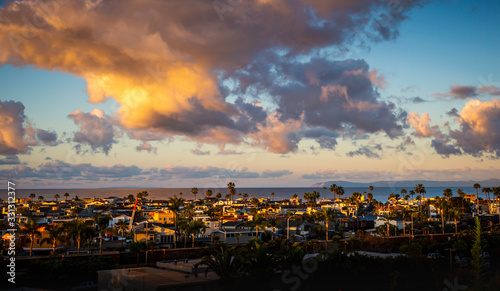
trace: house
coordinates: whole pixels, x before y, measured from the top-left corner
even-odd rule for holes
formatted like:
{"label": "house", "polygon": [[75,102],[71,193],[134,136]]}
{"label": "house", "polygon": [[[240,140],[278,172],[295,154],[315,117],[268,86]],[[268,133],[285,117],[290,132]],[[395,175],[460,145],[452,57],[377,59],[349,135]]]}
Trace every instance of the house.
{"label": "house", "polygon": [[110,227],[114,227],[121,221],[123,221],[127,223],[131,223],[130,222],[131,217],[123,214],[119,214],[121,215],[114,215],[110,221],[108,226]]}
{"label": "house", "polygon": [[243,221],[230,221],[225,223],[224,223],[220,229],[212,230],[211,234],[214,240],[225,243],[230,244],[243,244],[247,243],[250,239],[255,238],[262,238],[262,234],[264,233],[264,230],[253,230],[251,226]]}
{"label": "house", "polygon": [[284,236],[288,236],[288,237],[293,235],[297,237],[307,238],[309,235],[311,231],[314,224],[310,223],[306,221],[286,220],[282,222],[281,228],[278,233]]}
{"label": "house", "polygon": [[173,211],[169,210],[158,210],[153,212],[149,215],[151,216],[153,221],[158,223],[169,224],[174,224],[175,222],[175,214]]}
{"label": "house", "polygon": [[173,226],[166,225],[157,223],[152,223],[147,222],[141,223],[138,226],[134,227],[134,242],[149,242],[153,241],[161,247],[172,248],[174,247],[176,239],[176,234]]}
{"label": "house", "polygon": [[[388,219],[379,216],[375,221],[375,228],[379,227],[380,226],[385,226],[387,222],[392,225],[396,227],[397,227],[398,230],[402,230],[404,226],[403,225],[403,220],[398,220]],[[410,223],[406,222],[406,226],[407,225]]]}

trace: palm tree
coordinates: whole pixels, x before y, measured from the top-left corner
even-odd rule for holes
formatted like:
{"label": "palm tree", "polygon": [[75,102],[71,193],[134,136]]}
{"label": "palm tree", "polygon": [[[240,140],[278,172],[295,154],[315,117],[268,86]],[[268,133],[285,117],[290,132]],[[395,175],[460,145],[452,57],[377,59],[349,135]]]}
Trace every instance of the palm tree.
{"label": "palm tree", "polygon": [[369,192],[373,192],[374,188],[374,187],[370,185],[369,188]]}
{"label": "palm tree", "polygon": [[415,191],[414,190],[410,190],[409,193],[411,196],[412,201],[413,199],[414,194],[415,196]]}
{"label": "palm tree", "polygon": [[214,251],[214,255],[209,256],[209,255],[203,257],[200,262],[195,265],[195,267],[202,265],[208,266],[205,272],[206,273],[211,270],[211,271],[215,272],[221,281],[226,282],[229,280],[232,280],[240,276],[244,273],[245,265],[245,261],[240,248],[230,247],[224,244]]}
{"label": "palm tree", "polygon": [[373,197],[373,195],[370,191],[367,195],[368,200],[370,204],[371,204]]}
{"label": "palm tree", "polygon": [[488,212],[490,208],[489,196],[489,193],[493,192],[492,191],[492,189],[488,187],[483,187],[482,189],[482,193],[486,194],[485,195],[486,200],[488,205]]}
{"label": "palm tree", "polygon": [[463,218],[465,216],[463,210],[461,209],[456,208],[452,208],[450,212],[450,215],[453,220],[454,218],[455,229],[455,233],[458,233],[458,229],[457,220],[459,220]]}
{"label": "palm tree", "polygon": [[453,195],[453,193],[451,189],[447,188],[448,189],[444,189],[443,191],[443,195],[448,201]]}
{"label": "palm tree", "polygon": [[168,200],[168,204],[167,208],[173,212],[174,214],[174,224],[176,230],[177,228],[177,214],[180,209],[180,205],[181,207],[184,203],[184,199],[182,198],[178,198],[175,194],[174,197],[170,197]]}
{"label": "palm tree", "polygon": [[312,207],[316,205],[316,202],[320,195],[319,196],[319,192],[315,191],[311,192],[313,193],[307,192],[305,193],[303,197],[304,199],[308,201],[308,205],[309,203],[311,207]]}
{"label": "palm tree", "polygon": [[281,221],[277,218],[272,218],[268,220],[268,224],[270,228],[271,226],[272,232],[272,238],[274,241],[274,234],[277,228],[279,228],[278,229],[282,227]]}
{"label": "palm tree", "polygon": [[64,194],[65,198],[65,202],[67,202],[67,200],[70,195],[69,193],[66,193]]}
{"label": "palm tree", "polygon": [[235,183],[231,182],[230,181],[227,185],[229,191],[231,196],[231,201],[232,199],[232,198],[236,193],[235,187]]}
{"label": "palm tree", "polygon": [[339,199],[343,194],[344,196],[345,191],[344,193],[344,188],[342,186],[338,186],[337,189],[337,195],[339,195]]}
{"label": "palm tree", "polygon": [[196,234],[200,234],[204,232],[206,230],[206,226],[205,225],[202,221],[198,220],[194,220],[190,222],[189,223],[186,228],[186,234],[192,236],[192,245],[193,249],[194,247],[195,238]]}
{"label": "palm tree", "polygon": [[253,220],[249,221],[250,226],[251,224],[251,229],[256,229],[256,236],[258,237],[259,228],[264,228],[269,225],[268,224],[265,218],[261,215],[257,215],[253,217]]}
{"label": "palm tree", "polygon": [[419,205],[419,212],[421,208],[422,199],[424,198],[424,196],[425,192],[426,194],[425,186],[424,188],[423,184],[417,184],[415,187],[414,191],[419,194],[420,198]]}
{"label": "palm tree", "polygon": [[44,199],[44,197],[40,195],[41,196],[38,196],[39,203],[41,204]]}
{"label": "palm tree", "polygon": [[104,234],[107,233],[112,232],[110,228],[108,227],[111,220],[111,216],[107,215],[108,216],[102,216],[94,213],[93,218],[94,222],[98,229],[99,234],[100,238],[99,249],[99,253],[102,253],[102,242]]}
{"label": "palm tree", "polygon": [[334,201],[335,199],[335,195],[337,192],[337,186],[336,184],[332,184],[331,186],[330,184],[330,191],[331,193],[335,193],[334,196]]}
{"label": "palm tree", "polygon": [[207,189],[205,192],[205,196],[208,198],[210,198],[212,196],[213,192],[211,189]]}
{"label": "palm tree", "polygon": [[478,196],[478,191],[481,187],[482,186],[478,183],[475,183],[473,186],[474,189],[476,189],[476,207],[477,209],[475,210],[479,211],[478,202],[479,197]]}
{"label": "palm tree", "polygon": [[128,225],[125,221],[121,220],[115,224],[115,228],[116,227],[118,233],[121,233],[122,241],[122,248],[123,246],[123,242],[125,237],[125,233],[128,229]]}
{"label": "palm tree", "polygon": [[249,196],[248,193],[244,193],[243,196],[245,202],[246,202]]}
{"label": "palm tree", "polygon": [[322,187],[324,192],[324,196],[326,199],[326,191],[327,187],[325,185],[324,187]]}
{"label": "palm tree", "polygon": [[275,200],[274,199],[275,194],[273,191],[271,194],[271,201]]}
{"label": "palm tree", "polygon": [[320,212],[319,212],[322,217],[324,218],[325,224],[325,229],[326,227],[325,234],[325,240],[326,242],[325,244],[326,246],[329,238],[328,235],[329,224],[329,221],[333,219],[335,217],[331,208],[322,208]]}
{"label": "palm tree", "polygon": [[21,233],[29,235],[30,241],[30,257],[32,256],[32,252],[33,248],[34,240],[35,235],[41,235],[40,231],[43,227],[43,225],[37,223],[38,218],[37,218],[30,215],[28,216],[27,217],[27,221],[23,223],[21,223]]}
{"label": "palm tree", "polygon": [[463,200],[464,202],[465,193],[462,189],[458,189],[457,191],[457,195],[461,198],[462,209],[464,209]]}
{"label": "palm tree", "polygon": [[67,223],[66,226],[68,228],[70,236],[74,237],[77,243],[78,255],[80,252],[81,241],[87,238],[92,235],[92,228],[90,223],[92,222],[88,221],[85,221],[77,219]]}
{"label": "palm tree", "polygon": [[60,194],[56,194],[55,196],[54,194],[54,198],[56,198],[56,203],[59,203],[59,197],[62,197],[58,195]]}
{"label": "palm tree", "polygon": [[64,230],[61,224],[53,224],[55,225],[51,225],[46,228],[48,231],[49,237],[43,238],[40,243],[48,242],[52,243],[53,250],[53,254],[55,254],[56,246],[58,241],[62,241],[64,238]]}
{"label": "palm tree", "polygon": [[218,202],[222,197],[222,193],[218,192],[216,195],[216,198]]}
{"label": "palm tree", "polygon": [[402,194],[400,195],[404,197],[406,193],[407,195],[407,190],[403,188],[403,190],[402,188],[400,193]]}
{"label": "palm tree", "polygon": [[29,196],[32,201],[36,198],[36,194],[34,193],[30,193]]}
{"label": "palm tree", "polygon": [[193,187],[191,190],[191,194],[195,195],[194,196],[194,200],[196,200],[196,196],[198,192],[198,188],[197,187]]}
{"label": "palm tree", "polygon": [[192,221],[194,216],[195,216],[195,212],[194,205],[192,204],[190,204],[186,206],[183,211],[184,216],[188,221]]}
{"label": "palm tree", "polygon": [[130,204],[134,203],[135,199],[134,195],[133,194],[129,194],[127,197],[128,200]]}
{"label": "palm tree", "polygon": [[445,212],[448,208],[448,202],[445,197],[441,198],[438,197],[437,200],[436,206],[439,210],[440,208],[441,219],[442,227],[442,231],[443,235],[445,233],[444,224],[444,218]]}

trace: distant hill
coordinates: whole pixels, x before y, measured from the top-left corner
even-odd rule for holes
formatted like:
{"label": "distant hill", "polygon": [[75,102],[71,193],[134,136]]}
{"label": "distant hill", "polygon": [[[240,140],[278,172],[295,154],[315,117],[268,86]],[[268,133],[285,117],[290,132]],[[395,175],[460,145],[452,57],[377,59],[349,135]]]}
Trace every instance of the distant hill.
{"label": "distant hill", "polygon": [[315,183],[310,187],[328,187],[333,184],[340,185],[344,187],[368,187],[371,185],[375,187],[413,187],[417,184],[422,184],[426,187],[472,187],[474,183],[479,183],[483,187],[500,187],[500,179],[487,179],[489,180],[477,181],[441,181],[419,180],[393,181],[378,181],[362,183],[361,182],[339,181],[331,181]]}

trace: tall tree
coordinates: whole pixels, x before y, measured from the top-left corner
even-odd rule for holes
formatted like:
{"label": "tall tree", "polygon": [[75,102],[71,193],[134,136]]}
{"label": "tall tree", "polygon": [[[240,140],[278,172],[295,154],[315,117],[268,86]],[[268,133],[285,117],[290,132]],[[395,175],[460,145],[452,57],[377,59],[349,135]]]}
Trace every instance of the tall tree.
{"label": "tall tree", "polygon": [[479,197],[478,192],[481,187],[482,186],[478,183],[475,183],[473,186],[474,189],[476,189],[476,200],[475,202],[477,214],[479,214]]}
{"label": "tall tree", "polygon": [[32,201],[36,198],[36,194],[34,193],[30,193],[29,196]]}
{"label": "tall tree", "polygon": [[195,237],[198,234],[202,234],[206,230],[206,226],[205,225],[202,221],[198,220],[194,220],[190,222],[189,223],[186,228],[186,233],[188,236],[192,236],[192,246],[194,249]]}
{"label": "tall tree", "polygon": [[193,187],[191,190],[191,194],[195,195],[194,196],[194,200],[196,200],[196,196],[198,192],[198,188],[197,187]]}
{"label": "tall tree", "polygon": [[334,200],[336,199],[335,195],[337,191],[337,186],[336,184],[332,184],[331,186],[330,184],[330,191],[333,195],[334,193]]}
{"label": "tall tree", "polygon": [[227,187],[230,193],[229,192],[231,199],[232,202],[232,197],[236,194],[235,183],[233,182],[229,182],[227,185]]}
{"label": "tall tree", "polygon": [[342,195],[343,196],[345,192],[343,187],[342,186],[338,186],[337,189],[337,194],[339,197],[340,199]]}
{"label": "tall tree", "polygon": [[316,206],[316,204],[317,200],[320,196],[319,192],[315,191],[311,192],[308,192],[304,194],[303,198],[308,201],[308,204],[312,207]]}
{"label": "tall tree", "polygon": [[75,240],[77,244],[78,255],[79,253],[80,255],[80,249],[82,241],[92,236],[93,230],[92,232],[92,228],[91,221],[85,221],[78,219],[74,220],[66,223],[65,227],[67,227],[69,231],[69,233]]}
{"label": "tall tree", "polygon": [[482,193],[484,193],[488,206],[488,213],[490,210],[490,204],[489,193],[493,192],[491,191],[493,190],[489,187],[483,187],[482,189]]}
{"label": "tall tree", "polygon": [[326,207],[321,209],[320,214],[323,218],[325,222],[325,229],[326,227],[325,234],[325,239],[327,243],[329,238],[328,234],[329,226],[329,222],[335,218],[334,213],[331,208],[326,208]]}
{"label": "tall tree", "polygon": [[105,233],[111,233],[112,231],[109,227],[109,221],[110,223],[112,216],[108,215],[103,216],[98,214],[94,214],[93,217],[94,222],[97,227],[100,239],[99,246],[99,253],[102,253],[102,244],[103,238]]}
{"label": "tall tree", "polygon": [[121,220],[115,224],[116,231],[121,234],[122,239],[121,242],[122,248],[123,246],[123,242],[125,241],[126,235],[126,231],[127,231],[129,226],[125,221]]}
{"label": "tall tree", "polygon": [[412,201],[413,199],[414,194],[415,196],[415,191],[414,190],[410,190],[409,193],[411,196]]}
{"label": "tall tree", "polygon": [[445,232],[445,228],[444,224],[445,220],[445,212],[446,212],[448,208],[448,204],[449,204],[446,198],[444,196],[443,198],[437,197],[435,206],[440,210],[442,229],[442,231],[443,235]]}
{"label": "tall tree", "polygon": [[367,195],[368,200],[370,204],[371,204],[373,197],[373,195],[370,191]]}
{"label": "tall tree", "polygon": [[61,224],[54,224],[46,227],[46,229],[48,232],[49,236],[42,239],[41,243],[47,242],[52,243],[53,252],[51,253],[55,254],[57,243],[59,241],[63,241],[64,237],[64,230]]}
{"label": "tall tree", "polygon": [[54,197],[56,201],[57,204],[58,202],[58,198],[59,200],[60,196],[59,194],[55,194]]}
{"label": "tall tree", "polygon": [[205,192],[205,196],[208,198],[210,198],[212,196],[213,192],[211,189],[207,189]]}
{"label": "tall tree", "polygon": [[27,217],[27,221],[23,223],[21,223],[21,233],[26,234],[29,236],[30,240],[30,258],[32,255],[33,247],[34,243],[34,239],[35,235],[41,235],[41,231],[43,227],[43,225],[37,223],[38,218],[28,215]]}
{"label": "tall tree", "polygon": [[269,225],[268,224],[266,220],[262,215],[258,214],[252,218],[254,219],[248,222],[251,226],[251,229],[256,229],[256,235],[258,238],[259,234],[259,228],[264,228]]}
{"label": "tall tree", "polygon": [[448,189],[444,189],[443,191],[443,195],[448,201],[453,195],[453,193],[451,189],[447,188]]}
{"label": "tall tree", "polygon": [[462,209],[464,209],[463,200],[464,202],[465,193],[462,189],[458,189],[457,191],[457,195],[461,198]]}
{"label": "tall tree", "polygon": [[70,195],[69,193],[66,193],[64,194],[65,198],[65,202],[67,202],[67,200]]}

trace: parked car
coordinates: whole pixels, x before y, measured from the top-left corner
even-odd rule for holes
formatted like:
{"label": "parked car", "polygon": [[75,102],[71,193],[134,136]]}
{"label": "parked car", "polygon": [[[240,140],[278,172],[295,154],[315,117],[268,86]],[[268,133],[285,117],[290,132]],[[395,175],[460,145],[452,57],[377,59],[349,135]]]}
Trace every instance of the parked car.
{"label": "parked car", "polygon": [[441,259],[445,257],[443,256],[438,253],[428,253],[427,258],[432,259]]}

